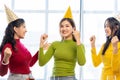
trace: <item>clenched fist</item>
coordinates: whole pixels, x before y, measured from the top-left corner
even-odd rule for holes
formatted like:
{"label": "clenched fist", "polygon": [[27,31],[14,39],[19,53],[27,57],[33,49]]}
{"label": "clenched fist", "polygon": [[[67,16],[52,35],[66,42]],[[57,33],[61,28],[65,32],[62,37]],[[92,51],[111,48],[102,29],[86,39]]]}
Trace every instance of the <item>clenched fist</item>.
{"label": "clenched fist", "polygon": [[12,53],[10,48],[6,48],[4,51],[4,53],[3,62],[6,63],[4,64],[9,63],[9,58],[11,57]]}
{"label": "clenched fist", "polygon": [[93,36],[90,37],[91,47],[95,47],[95,42],[96,38],[94,34]]}

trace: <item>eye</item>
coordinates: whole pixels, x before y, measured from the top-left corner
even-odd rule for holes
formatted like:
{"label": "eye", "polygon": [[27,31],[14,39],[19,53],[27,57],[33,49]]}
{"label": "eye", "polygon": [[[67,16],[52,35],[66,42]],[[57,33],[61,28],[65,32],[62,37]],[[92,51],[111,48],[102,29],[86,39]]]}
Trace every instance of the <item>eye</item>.
{"label": "eye", "polygon": [[60,28],[63,28],[63,25],[61,25]]}
{"label": "eye", "polygon": [[68,27],[70,26],[65,26]]}

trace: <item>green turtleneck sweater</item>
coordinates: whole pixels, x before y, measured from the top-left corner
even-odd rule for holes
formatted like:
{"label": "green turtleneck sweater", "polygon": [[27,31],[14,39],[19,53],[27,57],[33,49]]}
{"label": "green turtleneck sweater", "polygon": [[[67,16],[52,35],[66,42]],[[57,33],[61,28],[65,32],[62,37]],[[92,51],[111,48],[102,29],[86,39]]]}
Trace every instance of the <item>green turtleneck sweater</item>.
{"label": "green turtleneck sweater", "polygon": [[75,74],[74,70],[75,68],[76,62],[78,62],[78,64],[82,66],[83,65],[84,65],[86,61],[85,56],[85,49],[83,44],[79,45],[75,44],[77,43],[72,40],[65,40],[63,41],[57,41],[53,42],[49,48],[46,52],[45,55],[42,47],[41,49],[40,47],[39,52],[38,58],[39,60],[39,65],[42,66],[46,64],[51,58],[53,55],[54,57],[54,61],[53,74],[51,75],[56,76],[74,76]]}

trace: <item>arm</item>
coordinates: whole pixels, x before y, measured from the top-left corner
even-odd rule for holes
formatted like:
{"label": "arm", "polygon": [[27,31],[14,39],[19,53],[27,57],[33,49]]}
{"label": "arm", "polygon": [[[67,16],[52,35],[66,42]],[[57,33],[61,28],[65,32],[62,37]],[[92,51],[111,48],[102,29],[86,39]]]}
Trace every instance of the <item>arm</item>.
{"label": "arm", "polygon": [[83,65],[86,63],[85,53],[85,49],[83,44],[79,45],[77,45],[77,54],[78,64],[82,66]]}
{"label": "arm", "polygon": [[80,38],[80,32],[76,30],[74,30],[73,33],[73,35],[76,41],[77,49],[77,58],[78,64],[82,66],[83,65],[86,63],[85,53],[85,49],[83,44],[81,43]]}
{"label": "arm", "polygon": [[95,47],[91,49],[91,51],[92,55],[91,53],[93,65],[96,67],[99,66],[102,61],[101,58],[102,48],[104,47],[101,48],[97,56],[96,49]]}
{"label": "arm", "polygon": [[7,74],[8,70],[8,64],[6,65],[2,64],[1,60],[2,61],[1,59],[0,64],[0,76],[3,76]]}
{"label": "arm", "polygon": [[112,66],[111,64],[112,68],[112,69],[114,73],[118,73],[120,70],[120,44],[119,40],[117,36],[114,36],[111,41],[112,43],[113,50],[112,59]]}
{"label": "arm", "polygon": [[37,62],[38,58],[38,50],[36,53],[32,58],[30,62],[30,67],[31,67]]}
{"label": "arm", "polygon": [[[120,69],[120,47],[117,53],[112,55],[112,71],[115,73],[119,73]],[[120,44],[119,43],[119,45],[120,45]]]}
{"label": "arm", "polygon": [[102,62],[101,57],[101,52],[102,54],[103,45],[99,52],[97,56],[95,44],[96,39],[95,35],[94,35],[90,37],[91,47],[91,51],[92,55],[91,53],[93,65],[96,67]]}
{"label": "arm", "polygon": [[9,60],[12,54],[12,50],[11,52],[12,48],[11,46],[7,44],[4,48],[1,55],[0,68],[0,76],[3,76],[7,74],[8,70]]}
{"label": "arm", "polygon": [[50,59],[52,56],[54,52],[53,44],[51,44],[46,53],[45,52],[45,55],[43,50],[45,45],[47,44],[46,41],[48,37],[48,35],[47,34],[43,34],[42,36],[41,34],[40,43],[40,47],[38,57],[40,67],[41,66],[45,65]]}
{"label": "arm", "polygon": [[[31,63],[30,61],[30,66],[32,66],[37,62],[38,58],[39,51],[35,52],[37,53],[32,57]],[[47,50],[49,48],[50,44],[49,42],[48,44],[46,43],[43,47],[44,50]]]}
{"label": "arm", "polygon": [[40,48],[39,51],[38,58],[40,67],[41,66],[42,66],[46,64],[51,58],[54,52],[54,50],[52,44],[51,45],[45,54],[44,53],[43,48]]}

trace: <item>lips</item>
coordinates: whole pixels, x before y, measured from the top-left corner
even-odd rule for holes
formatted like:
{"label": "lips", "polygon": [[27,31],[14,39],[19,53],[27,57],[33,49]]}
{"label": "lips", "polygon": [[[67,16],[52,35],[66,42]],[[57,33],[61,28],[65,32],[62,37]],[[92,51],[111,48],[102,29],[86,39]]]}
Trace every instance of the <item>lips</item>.
{"label": "lips", "polygon": [[67,32],[62,32],[63,34],[67,34]]}
{"label": "lips", "polygon": [[68,33],[68,31],[64,31],[66,30],[60,32],[64,33]]}
{"label": "lips", "polygon": [[105,33],[108,34],[109,33],[106,29]]}

